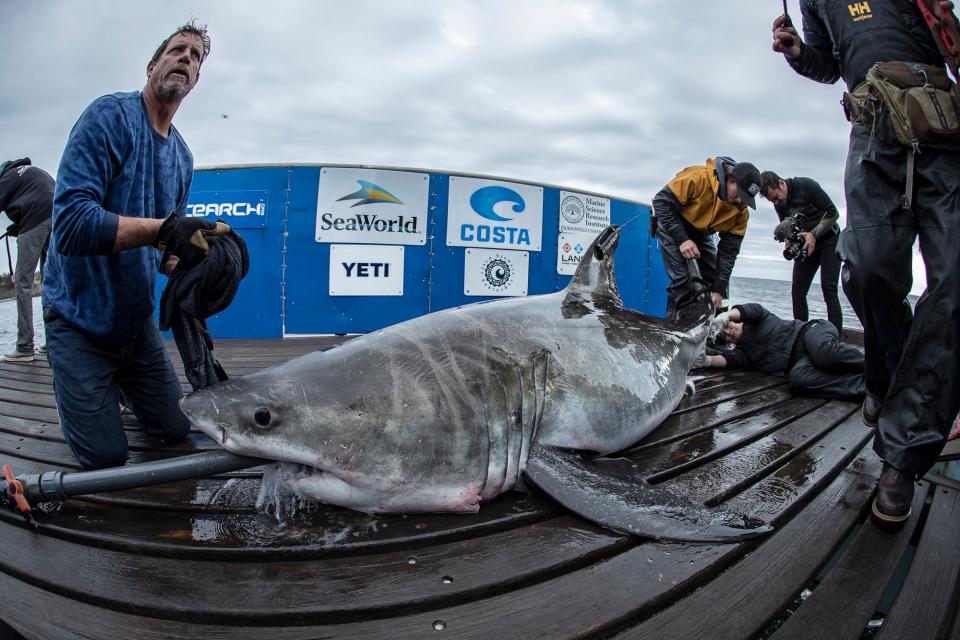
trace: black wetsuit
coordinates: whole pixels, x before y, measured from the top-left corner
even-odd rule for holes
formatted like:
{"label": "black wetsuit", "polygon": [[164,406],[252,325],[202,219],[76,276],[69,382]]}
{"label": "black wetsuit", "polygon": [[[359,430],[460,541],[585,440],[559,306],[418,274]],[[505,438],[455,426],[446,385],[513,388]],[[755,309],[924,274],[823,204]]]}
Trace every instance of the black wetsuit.
{"label": "black wetsuit", "polygon": [[721,353],[729,368],[752,368],[771,375],[784,375],[788,377],[790,390],[795,394],[834,399],[861,401],[865,390],[863,354],[840,341],[838,331],[832,324],[818,320],[808,322],[782,319],[758,304],[734,305],[739,312],[744,330],[734,349]]}
{"label": "black wetsuit", "polygon": [[[960,279],[956,273],[960,256],[960,152],[922,148],[915,158],[913,208],[903,209],[908,148],[896,142],[892,130],[881,122],[873,132],[862,126],[852,126],[846,170],[847,226],[843,234],[844,290],[864,326],[868,391],[884,399],[874,448],[885,461],[902,471],[921,477],[937,459],[960,406],[960,360],[957,356],[957,337],[960,332]],[[805,44],[798,59],[789,62],[796,71],[819,82],[832,83],[842,76],[849,89],[861,84],[873,63],[899,60],[939,65],[944,63],[916,5],[909,0],[870,0],[866,2],[840,2],[832,0],[801,0]],[[912,285],[912,247],[918,235],[927,275],[927,287],[912,316],[904,300]]]}
{"label": "black wetsuit", "polygon": [[827,319],[837,328],[838,332],[842,331],[842,310],[840,304],[838,287],[840,272],[840,260],[836,252],[836,244],[840,229],[837,223],[839,215],[836,207],[830,198],[816,181],[804,176],[785,180],[787,187],[787,201],[785,205],[775,207],[779,219],[793,218],[801,231],[812,233],[816,239],[815,251],[805,259],[793,261],[792,299],[794,319],[805,321],[809,319],[807,295],[814,276],[819,268],[822,294],[827,308]]}

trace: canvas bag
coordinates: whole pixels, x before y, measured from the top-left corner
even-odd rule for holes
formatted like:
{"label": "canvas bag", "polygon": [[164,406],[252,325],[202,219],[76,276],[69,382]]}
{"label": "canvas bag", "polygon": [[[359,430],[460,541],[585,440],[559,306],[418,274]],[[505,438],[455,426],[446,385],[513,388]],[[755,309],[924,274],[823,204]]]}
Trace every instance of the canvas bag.
{"label": "canvas bag", "polygon": [[866,81],[870,97],[874,97],[887,108],[894,133],[898,141],[916,149],[920,146],[953,149],[960,149],[960,103],[955,85],[951,82],[944,69],[924,64],[901,62],[876,63],[867,74]]}

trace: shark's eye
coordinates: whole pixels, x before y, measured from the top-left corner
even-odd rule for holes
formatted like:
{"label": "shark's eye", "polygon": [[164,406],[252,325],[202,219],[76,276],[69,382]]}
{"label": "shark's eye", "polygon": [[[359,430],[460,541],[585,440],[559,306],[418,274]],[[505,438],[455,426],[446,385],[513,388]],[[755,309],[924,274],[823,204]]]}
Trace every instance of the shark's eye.
{"label": "shark's eye", "polygon": [[254,419],[257,424],[262,427],[265,427],[269,425],[271,421],[271,414],[269,410],[263,407],[257,409],[254,413]]}

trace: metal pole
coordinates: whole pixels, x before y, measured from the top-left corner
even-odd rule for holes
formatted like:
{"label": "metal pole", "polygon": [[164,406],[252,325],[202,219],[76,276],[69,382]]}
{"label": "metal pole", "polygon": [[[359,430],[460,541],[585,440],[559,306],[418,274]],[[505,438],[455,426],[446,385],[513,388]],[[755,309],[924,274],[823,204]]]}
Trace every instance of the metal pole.
{"label": "metal pole", "polygon": [[10,275],[12,281],[13,277],[13,271],[12,260],[10,250],[9,235],[5,232],[2,237],[5,239],[6,243],[7,254],[9,270]]}

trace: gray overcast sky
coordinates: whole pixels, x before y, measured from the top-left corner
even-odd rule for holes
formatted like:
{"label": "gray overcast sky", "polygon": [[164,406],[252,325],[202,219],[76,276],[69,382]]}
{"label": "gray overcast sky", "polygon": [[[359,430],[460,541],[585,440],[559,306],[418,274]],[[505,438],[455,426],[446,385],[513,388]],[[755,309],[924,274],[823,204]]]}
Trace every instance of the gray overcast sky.
{"label": "gray overcast sky", "polygon": [[[816,178],[844,213],[842,181],[848,129],[839,102],[843,87],[820,85],[794,74],[770,48],[770,25],[783,6],[773,0],[697,0],[684,4],[662,0],[454,0],[269,2],[176,0],[161,2],[34,0],[0,3],[0,158],[28,157],[55,175],[68,131],[88,103],[102,94],[142,89],[152,50],[177,26],[193,17],[209,26],[213,46],[196,89],[185,99],[174,121],[192,149],[197,166],[251,163],[348,163],[403,166],[481,173],[590,190],[647,202],[679,169],[721,154],[790,176]],[[771,234],[776,218],[772,206],[759,198],[734,275],[788,279],[791,272]],[[924,286],[915,260],[915,293]],[[799,24],[798,0],[787,3]]]}

